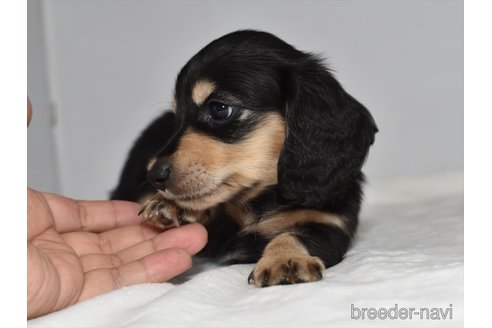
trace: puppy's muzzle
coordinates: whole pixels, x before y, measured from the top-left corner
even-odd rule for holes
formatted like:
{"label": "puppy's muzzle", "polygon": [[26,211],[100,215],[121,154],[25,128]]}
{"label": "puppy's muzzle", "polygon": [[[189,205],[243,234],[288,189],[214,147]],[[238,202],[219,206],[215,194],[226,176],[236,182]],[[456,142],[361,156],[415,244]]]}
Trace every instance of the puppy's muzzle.
{"label": "puppy's muzzle", "polygon": [[171,174],[171,166],[169,162],[165,160],[161,160],[154,164],[151,169],[147,173],[147,178],[150,183],[157,189],[162,190],[166,190],[168,181]]}

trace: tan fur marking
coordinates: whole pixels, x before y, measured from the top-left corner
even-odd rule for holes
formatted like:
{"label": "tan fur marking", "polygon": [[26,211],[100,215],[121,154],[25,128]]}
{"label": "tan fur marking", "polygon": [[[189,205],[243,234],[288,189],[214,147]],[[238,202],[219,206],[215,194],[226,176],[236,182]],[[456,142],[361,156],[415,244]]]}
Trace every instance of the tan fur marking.
{"label": "tan fur marking", "polygon": [[177,103],[175,98],[174,97],[171,105],[171,111],[175,113],[177,112]]}
{"label": "tan fur marking", "polygon": [[150,171],[155,163],[156,163],[157,159],[154,157],[150,159],[147,165],[147,171]]}
{"label": "tan fur marking", "polygon": [[249,282],[259,287],[263,287],[281,284],[291,284],[295,283],[315,281],[322,278],[322,271],[326,268],[320,258],[310,255],[305,248],[293,234],[289,233],[282,233],[274,238],[265,248],[262,256],[249,277]]}
{"label": "tan fur marking", "polygon": [[282,233],[273,239],[265,248],[262,257],[268,257],[291,256],[304,256],[309,254],[302,244],[298,240],[293,234],[289,233]]}
{"label": "tan fur marking", "polygon": [[225,212],[241,227],[243,227],[254,223],[255,219],[252,212],[246,204],[241,203],[237,203],[233,204],[230,202],[224,204]]}
{"label": "tan fur marking", "polygon": [[[283,118],[277,113],[268,113],[254,132],[244,140],[238,143],[228,144],[206,135],[188,129],[182,137],[177,150],[171,155],[170,159],[176,179],[163,195],[167,198],[174,199],[179,206],[198,210],[202,210],[227,200],[246,188],[252,188],[243,195],[241,200],[245,201],[257,195],[268,186],[277,183],[277,163],[284,140],[285,134],[285,124]],[[181,199],[187,197],[192,199]]]}
{"label": "tan fur marking", "polygon": [[343,218],[327,213],[310,209],[304,209],[298,210],[277,213],[255,225],[248,226],[244,230],[248,232],[257,232],[266,235],[277,233],[287,228],[293,227],[297,224],[309,223],[311,222],[331,225],[337,227],[346,232],[347,228]]}
{"label": "tan fur marking", "polygon": [[215,91],[216,87],[214,83],[207,80],[200,80],[195,83],[192,93],[192,98],[195,104],[200,105],[202,105],[205,100]]}

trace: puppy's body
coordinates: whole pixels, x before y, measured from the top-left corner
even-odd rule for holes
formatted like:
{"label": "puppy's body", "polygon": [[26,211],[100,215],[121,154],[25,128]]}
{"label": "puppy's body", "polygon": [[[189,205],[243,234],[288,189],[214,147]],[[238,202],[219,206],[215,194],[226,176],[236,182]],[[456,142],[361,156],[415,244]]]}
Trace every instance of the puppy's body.
{"label": "puppy's body", "polygon": [[141,214],[149,223],[162,228],[168,228],[191,222],[203,223],[209,232],[209,243],[202,253],[229,263],[245,263],[258,262],[249,279],[250,283],[261,286],[320,280],[324,268],[332,266],[341,261],[356,230],[360,208],[364,178],[361,169],[377,129],[368,110],[348,94],[315,56],[299,51],[271,34],[250,30],[231,33],[212,42],[194,56],[183,68],[177,77],[173,110],[162,115],[149,126],[135,143],[112,198],[145,202]]}

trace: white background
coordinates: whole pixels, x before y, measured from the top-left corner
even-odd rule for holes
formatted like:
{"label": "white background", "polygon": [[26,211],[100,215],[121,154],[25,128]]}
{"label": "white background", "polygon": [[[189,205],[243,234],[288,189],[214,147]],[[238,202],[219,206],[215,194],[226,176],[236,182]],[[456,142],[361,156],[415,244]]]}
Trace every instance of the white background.
{"label": "white background", "polygon": [[39,189],[58,192],[77,198],[105,198],[116,183],[127,153],[133,141],[148,122],[169,106],[176,74],[191,56],[214,38],[241,28],[254,28],[272,32],[301,50],[323,53],[344,87],[371,111],[380,129],[365,169],[369,179],[424,175],[439,172],[454,171],[463,169],[463,5],[461,1],[432,1],[227,1],[28,1],[28,93],[34,105],[34,117],[28,132],[28,185]]}

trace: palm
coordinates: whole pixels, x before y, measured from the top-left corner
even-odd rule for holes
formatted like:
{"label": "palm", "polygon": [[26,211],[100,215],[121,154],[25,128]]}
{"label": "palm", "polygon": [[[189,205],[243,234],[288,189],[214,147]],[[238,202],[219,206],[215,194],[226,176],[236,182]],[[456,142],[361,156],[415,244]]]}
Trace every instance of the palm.
{"label": "palm", "polygon": [[[33,295],[40,293],[45,296],[39,300],[43,303],[40,304],[42,312],[50,312],[67,306],[76,303],[82,290],[84,279],[84,272],[81,261],[72,247],[71,247],[64,241],[62,236],[55,231],[53,217],[46,217],[46,229],[38,235],[34,235],[28,239],[28,288],[39,291]],[[37,305],[29,301],[28,302],[30,307]],[[32,230],[28,229],[28,236]]]}
{"label": "palm", "polygon": [[165,281],[188,269],[191,265],[190,254],[196,254],[206,243],[206,234],[202,226],[194,224],[160,233],[152,228],[139,224],[138,205],[130,202],[99,201],[95,202],[80,202],[52,194],[41,193],[28,189],[28,316],[33,317],[60,309],[99,294],[124,286],[139,283]]}

